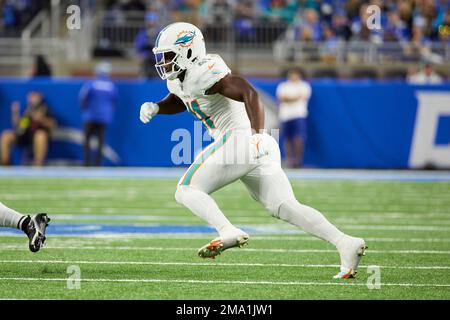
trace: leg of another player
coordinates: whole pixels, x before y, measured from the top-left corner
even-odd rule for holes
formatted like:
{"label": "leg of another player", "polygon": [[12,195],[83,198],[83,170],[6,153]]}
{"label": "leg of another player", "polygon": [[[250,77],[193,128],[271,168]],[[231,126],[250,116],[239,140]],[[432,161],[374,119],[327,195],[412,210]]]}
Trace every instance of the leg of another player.
{"label": "leg of another player", "polygon": [[11,161],[10,157],[11,153],[11,149],[13,144],[15,141],[15,135],[13,131],[11,130],[6,130],[2,133],[0,141],[1,148],[0,152],[1,158],[1,165],[9,165]]}
{"label": "leg of another player", "polygon": [[0,201],[0,226],[3,227],[14,228],[25,231],[30,219],[30,218],[10,208],[9,208],[2,203]]}
{"label": "leg of another player", "polygon": [[34,164],[37,166],[43,166],[44,164],[48,149],[48,133],[44,130],[37,130],[34,135],[33,138],[33,144],[34,160]]}
{"label": "leg of another player", "polygon": [[29,247],[30,251],[35,252],[39,251],[43,245],[46,239],[45,235],[46,229],[50,220],[46,213],[39,213],[32,216],[22,214],[6,206],[0,202],[0,227],[15,228],[23,231],[27,236],[29,240]]}

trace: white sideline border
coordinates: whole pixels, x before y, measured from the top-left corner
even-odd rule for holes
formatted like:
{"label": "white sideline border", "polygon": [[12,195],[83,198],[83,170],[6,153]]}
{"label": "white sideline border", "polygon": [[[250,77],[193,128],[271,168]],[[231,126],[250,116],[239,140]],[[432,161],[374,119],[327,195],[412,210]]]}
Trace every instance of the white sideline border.
{"label": "white sideline border", "polygon": [[[147,179],[151,178],[158,179],[177,179],[181,177],[187,168],[179,167],[172,168],[160,167],[142,168],[144,167],[113,167],[93,168],[71,167],[53,167],[35,168],[22,166],[12,167],[0,168],[0,177],[36,177],[59,178],[126,178]],[[424,182],[443,181],[450,182],[450,170],[429,171],[417,170],[364,170],[354,169],[350,170],[346,169],[303,169],[299,170],[291,169],[285,170],[290,179],[299,180],[358,180],[381,181],[420,181]]]}

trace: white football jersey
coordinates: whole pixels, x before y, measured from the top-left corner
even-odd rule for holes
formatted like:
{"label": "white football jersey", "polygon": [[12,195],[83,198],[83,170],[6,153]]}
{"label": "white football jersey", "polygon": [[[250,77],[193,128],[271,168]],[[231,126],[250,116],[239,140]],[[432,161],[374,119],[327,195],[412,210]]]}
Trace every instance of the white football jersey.
{"label": "white football jersey", "polygon": [[184,103],[188,111],[201,121],[208,130],[210,135],[215,139],[219,137],[230,129],[241,129],[250,131],[251,125],[243,102],[239,102],[228,98],[220,94],[205,95],[205,92],[221,79],[231,72],[231,71],[221,57],[215,54],[208,54],[202,59],[195,62],[193,67],[187,70],[183,83],[179,79],[171,80],[167,80],[167,86],[169,91],[173,94],[177,95]]}

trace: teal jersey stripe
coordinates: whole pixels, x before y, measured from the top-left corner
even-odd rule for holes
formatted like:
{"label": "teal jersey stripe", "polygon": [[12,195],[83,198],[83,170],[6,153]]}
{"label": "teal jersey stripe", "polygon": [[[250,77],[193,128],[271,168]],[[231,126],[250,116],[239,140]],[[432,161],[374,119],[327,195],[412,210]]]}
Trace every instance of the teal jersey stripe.
{"label": "teal jersey stripe", "polygon": [[192,164],[189,168],[185,176],[185,177],[180,185],[189,185],[193,175],[196,171],[210,155],[212,155],[218,149],[223,145],[225,144],[231,133],[231,131],[228,131],[219,141],[215,142],[214,141],[215,145],[213,146],[200,156],[197,161]]}
{"label": "teal jersey stripe", "polygon": [[200,116],[201,118],[200,120],[204,121],[207,126],[212,129],[215,129],[215,126],[213,122],[200,108],[200,106],[199,104],[195,99],[191,104],[193,110],[197,112]]}

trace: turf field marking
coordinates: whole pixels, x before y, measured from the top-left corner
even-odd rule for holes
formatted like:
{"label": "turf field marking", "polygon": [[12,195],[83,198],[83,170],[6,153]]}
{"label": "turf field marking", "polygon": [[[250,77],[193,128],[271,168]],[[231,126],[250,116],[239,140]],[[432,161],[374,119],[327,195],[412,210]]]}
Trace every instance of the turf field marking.
{"label": "turf field marking", "polygon": [[[229,267],[270,267],[315,268],[339,268],[339,265],[335,264],[288,264],[280,263],[282,264],[264,263],[225,263],[219,262],[215,263],[201,262],[196,263],[180,262],[141,261],[75,261],[53,260],[0,260],[0,263],[9,264],[77,264],[93,264],[116,265],[150,265],[173,266],[200,266],[211,267],[209,266],[218,267],[222,266]],[[424,270],[450,270],[450,266],[389,266],[377,265],[377,267],[388,269]],[[367,265],[360,265],[359,268],[367,268]]]}
{"label": "turf field marking", "polygon": [[[103,282],[136,283],[178,283],[201,284],[229,284],[236,285],[234,284],[247,285],[268,285],[291,286],[362,286],[366,287],[367,283],[345,282],[339,282],[339,280],[335,282],[301,282],[253,281],[227,280],[205,280],[183,279],[107,279],[103,278],[93,279],[86,279],[84,278],[79,280],[82,282]],[[67,278],[25,278],[1,277],[0,280],[9,281],[46,282],[67,282]],[[406,287],[450,287],[450,284],[410,283],[381,283],[381,286]]]}
{"label": "turf field marking", "polygon": [[[79,245],[92,244],[98,244],[100,239],[103,242],[113,242],[118,240],[123,241],[140,240],[174,240],[178,239],[185,240],[210,240],[210,235],[206,234],[198,234],[194,233],[180,234],[181,233],[173,234],[128,234],[113,233],[109,234],[102,234],[81,236],[77,236],[78,239],[67,239],[68,236],[60,235],[51,237],[52,240],[56,239],[67,244]],[[380,237],[363,237],[368,242],[399,242],[440,243],[445,243],[450,242],[450,238],[402,238]],[[323,242],[323,240],[312,237],[306,234],[301,233],[296,236],[252,236],[250,241],[297,241],[302,242],[306,241]],[[0,237],[23,237],[22,233],[0,234]]]}
{"label": "turf field marking", "polygon": [[[193,248],[185,247],[187,248],[173,247],[141,247],[119,246],[45,246],[46,249],[76,250],[116,250],[120,251],[127,250],[156,251],[197,251],[199,248]],[[255,248],[244,248],[238,252],[253,252],[276,253],[331,253],[336,254],[338,250],[318,249],[284,249],[262,248],[257,249]],[[440,250],[369,250],[368,253],[381,254],[441,254],[450,255],[450,251]],[[17,245],[8,245],[0,247],[0,251],[13,250],[28,251],[28,249]]]}
{"label": "turf field marking", "polygon": [[[150,178],[169,179],[178,179],[187,170],[184,168],[95,168],[65,167],[63,168],[51,166],[35,170],[25,167],[0,168],[0,177],[30,177],[39,178],[43,177],[54,178],[70,177],[71,178],[127,178],[146,179]],[[425,182],[438,181],[450,181],[450,171],[412,171],[390,170],[352,170],[340,169],[336,170],[330,169],[325,170],[321,169],[310,169],[294,170],[290,169],[285,171],[289,178],[295,180],[319,180],[328,181],[332,180],[387,181],[421,181]]]}

